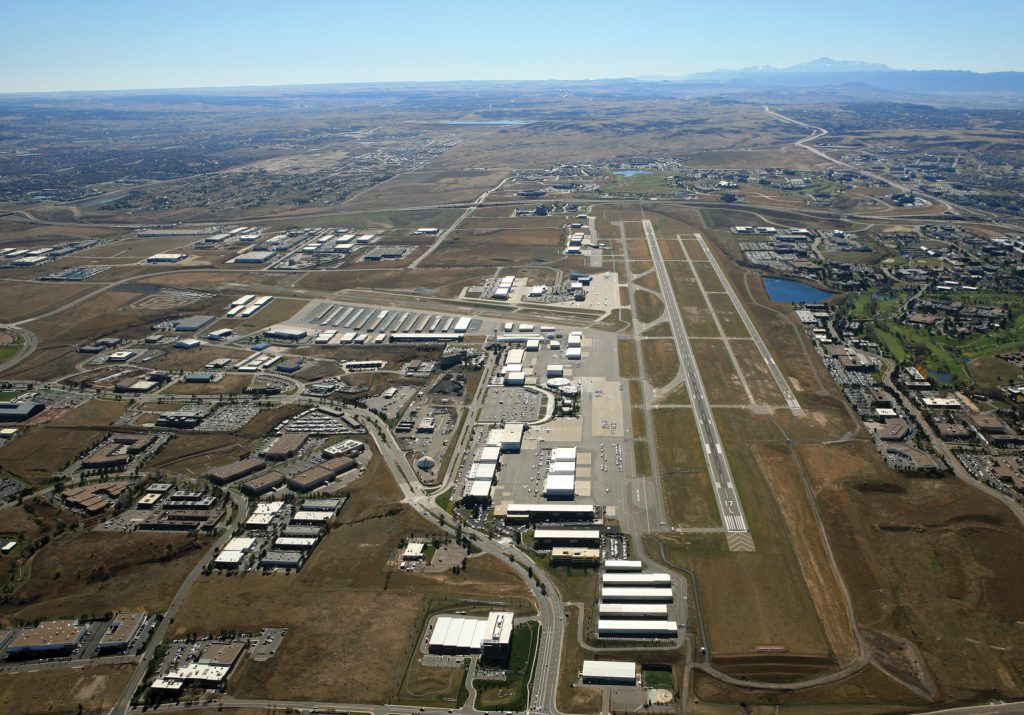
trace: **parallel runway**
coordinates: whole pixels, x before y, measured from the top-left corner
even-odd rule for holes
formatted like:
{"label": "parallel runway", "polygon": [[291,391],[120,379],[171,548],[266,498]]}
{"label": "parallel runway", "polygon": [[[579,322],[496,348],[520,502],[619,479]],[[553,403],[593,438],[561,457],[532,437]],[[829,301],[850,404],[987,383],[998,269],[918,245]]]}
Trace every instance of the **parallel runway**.
{"label": "parallel runway", "polygon": [[773,377],[790,410],[796,413],[800,412],[801,408],[793,392],[752,321],[713,254],[700,233],[694,233],[695,237],[700,244],[708,260],[712,266],[746,328],[749,334],[753,340]]}
{"label": "parallel runway", "polygon": [[643,228],[662,292],[688,392],[690,396],[699,435],[705,454],[705,459],[722,522],[728,536],[744,536],[738,540],[729,538],[731,548],[738,549],[734,542],[739,541],[746,550],[753,550],[753,542],[750,538],[745,517],[721,440],[681,315],[663,257],[652,225],[649,220],[642,220]]}

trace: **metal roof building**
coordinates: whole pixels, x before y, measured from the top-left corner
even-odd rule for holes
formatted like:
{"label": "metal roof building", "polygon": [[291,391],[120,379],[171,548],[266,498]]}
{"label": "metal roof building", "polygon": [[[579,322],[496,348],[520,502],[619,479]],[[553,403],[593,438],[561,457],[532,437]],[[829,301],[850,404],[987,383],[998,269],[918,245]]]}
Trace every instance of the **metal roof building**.
{"label": "metal roof building", "polygon": [[612,559],[604,561],[604,568],[606,572],[637,572],[642,571],[643,565],[641,561],[637,560],[632,560]]}
{"label": "metal roof building", "polygon": [[606,684],[623,684],[635,685],[637,678],[637,666],[635,662],[613,661],[604,661],[584,660],[581,674],[583,683]]}
{"label": "metal roof building", "polygon": [[477,652],[490,647],[507,648],[511,639],[514,617],[513,612],[493,611],[484,619],[455,616],[439,616],[430,635],[428,646],[431,652],[462,653]]}
{"label": "metal roof building", "polygon": [[598,636],[607,637],[642,637],[646,638],[665,637],[676,637],[678,633],[678,625],[676,621],[613,620],[598,620]]}
{"label": "metal roof building", "polygon": [[602,576],[602,584],[608,586],[635,586],[658,587],[671,587],[672,583],[671,576],[666,573],[636,573],[625,572],[621,573],[604,573]]}
{"label": "metal roof building", "polygon": [[667,620],[668,616],[668,605],[663,603],[605,603],[601,602],[598,608],[599,619],[628,619],[632,620],[651,619]]}
{"label": "metal roof building", "polygon": [[668,603],[673,601],[672,589],[665,588],[602,586],[600,597],[603,602],[645,602]]}

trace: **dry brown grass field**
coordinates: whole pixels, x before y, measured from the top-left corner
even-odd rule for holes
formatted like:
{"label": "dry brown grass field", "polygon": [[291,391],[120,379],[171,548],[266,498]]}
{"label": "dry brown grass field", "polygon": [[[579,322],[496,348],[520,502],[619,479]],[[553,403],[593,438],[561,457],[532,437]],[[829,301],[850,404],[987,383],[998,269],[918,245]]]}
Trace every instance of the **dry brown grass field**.
{"label": "dry brown grass field", "polygon": [[665,306],[659,297],[647,291],[642,290],[634,292],[635,308],[638,320],[644,323],[651,323],[664,313]]}
{"label": "dry brown grass field", "polygon": [[127,684],[134,669],[134,665],[89,665],[83,667],[0,674],[0,711],[14,715],[50,715],[56,713],[81,713],[90,715],[107,712],[114,704]]}
{"label": "dry brown grass field", "polygon": [[186,575],[205,552],[208,540],[181,534],[148,532],[118,533],[75,531],[59,536],[35,554],[30,561],[31,575],[27,582],[16,591],[2,608],[3,618],[9,622],[25,622],[54,617],[102,617],[104,613],[125,610],[163,611]]}
{"label": "dry brown grass field", "polygon": [[698,437],[692,411],[688,409],[674,408],[660,408],[653,411],[657,454],[660,468],[662,493],[667,517],[670,524],[686,527],[713,527],[721,524]]}
{"label": "dry brown grass field", "polygon": [[74,460],[81,451],[88,449],[102,440],[107,433],[107,427],[115,422],[127,409],[129,403],[104,400],[92,400],[44,424],[32,427],[0,448],[0,468],[18,476],[33,484],[43,483],[70,461]]}
{"label": "dry brown grass field", "polygon": [[643,356],[647,380],[654,388],[660,388],[669,384],[677,376],[679,369],[679,362],[674,341],[669,339],[646,339],[641,341],[641,349]]}

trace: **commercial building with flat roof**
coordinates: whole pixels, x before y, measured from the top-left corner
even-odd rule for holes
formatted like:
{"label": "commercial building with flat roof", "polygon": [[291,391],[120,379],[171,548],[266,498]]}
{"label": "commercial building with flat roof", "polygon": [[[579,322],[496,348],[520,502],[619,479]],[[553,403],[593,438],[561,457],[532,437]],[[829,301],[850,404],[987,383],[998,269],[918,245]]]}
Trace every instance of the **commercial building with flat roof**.
{"label": "commercial building with flat roof", "polygon": [[614,661],[606,661],[584,660],[581,672],[582,682],[588,684],[610,684],[637,685],[637,666],[636,662]]}
{"label": "commercial building with flat roof", "polygon": [[26,420],[42,411],[45,407],[44,403],[28,402],[0,402],[0,422],[20,422]]}
{"label": "commercial building with flat roof", "polygon": [[616,638],[627,637],[650,638],[675,638],[678,634],[678,625],[676,621],[630,620],[616,620],[599,620],[597,628],[598,636]]}
{"label": "commercial building with flat roof", "polygon": [[196,662],[201,665],[233,667],[238,661],[248,644],[244,641],[234,641],[232,642],[214,642],[207,645]]}
{"label": "commercial building with flat roof", "polygon": [[215,320],[217,316],[209,315],[193,315],[181,319],[175,322],[174,330],[177,332],[194,332],[203,328]]}
{"label": "commercial building with flat roof", "polygon": [[241,490],[244,494],[252,496],[258,496],[271,491],[283,485],[285,480],[284,475],[276,471],[271,471],[247,479],[241,483]]}
{"label": "commercial building with flat roof", "polygon": [[599,563],[601,558],[601,550],[598,548],[582,547],[552,547],[551,552],[551,563],[556,564],[589,565],[595,565]]}
{"label": "commercial building with flat roof", "polygon": [[322,511],[300,510],[293,515],[291,522],[299,524],[326,524],[333,516],[330,512]]}
{"label": "commercial building with flat roof", "polygon": [[606,572],[638,572],[642,571],[643,567],[642,561],[636,560],[609,559],[604,562],[604,568]]}
{"label": "commercial building with flat roof", "polygon": [[600,594],[601,601],[611,603],[636,602],[671,603],[673,599],[672,589],[666,588],[650,587],[602,586]]}
{"label": "commercial building with flat roof", "polygon": [[69,653],[80,643],[86,632],[86,627],[73,620],[45,621],[34,627],[22,629],[10,640],[7,648],[8,656],[12,658],[41,657]]}
{"label": "commercial building with flat roof", "polygon": [[624,619],[631,620],[654,619],[668,620],[668,604],[660,603],[608,603],[600,602],[598,611],[599,619]]}
{"label": "commercial building with flat roof", "polygon": [[597,515],[596,507],[592,505],[564,503],[526,504],[514,504],[507,505],[504,516],[507,521],[555,522],[560,521],[569,521],[586,522],[593,521]]}
{"label": "commercial building with flat roof", "polygon": [[601,532],[597,529],[545,529],[537,528],[534,532],[534,546],[540,549],[549,548],[555,546],[582,546],[599,547],[601,542]]}
{"label": "commercial building with flat roof", "polygon": [[611,573],[606,572],[602,576],[602,585],[611,586],[634,586],[657,587],[663,588],[672,586],[671,576],[666,573],[637,573],[633,572]]}
{"label": "commercial building with flat roof", "polygon": [[142,630],[146,620],[146,614],[142,612],[123,613],[119,612],[111,619],[109,629],[102,637],[97,647],[98,653],[106,654],[125,651]]}
{"label": "commercial building with flat roof", "polygon": [[506,659],[508,655],[513,627],[514,616],[512,612],[495,611],[490,613],[486,619],[443,615],[438,617],[428,640],[428,648],[431,653],[463,654],[480,653],[485,660],[498,661]]}
{"label": "commercial building with flat roof", "polygon": [[277,438],[266,450],[264,454],[266,459],[276,461],[285,460],[295,456],[305,444],[309,437],[309,433],[299,432],[288,432]]}
{"label": "commercial building with flat roof", "polygon": [[259,471],[266,467],[266,461],[257,457],[252,457],[210,470],[209,475],[212,481],[218,484],[226,484]]}
{"label": "commercial building with flat roof", "polygon": [[305,558],[305,554],[301,551],[272,549],[260,560],[260,568],[273,568],[298,569],[302,564]]}

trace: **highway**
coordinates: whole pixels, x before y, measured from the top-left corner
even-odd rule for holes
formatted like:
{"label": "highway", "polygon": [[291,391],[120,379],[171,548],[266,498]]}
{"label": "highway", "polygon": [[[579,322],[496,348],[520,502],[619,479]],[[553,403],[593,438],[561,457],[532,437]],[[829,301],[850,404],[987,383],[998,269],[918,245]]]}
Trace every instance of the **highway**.
{"label": "highway", "polygon": [[687,389],[691,400],[695,421],[703,448],[716,501],[723,525],[728,533],[749,535],[745,517],[708,399],[681,315],[669,275],[651,221],[644,219],[642,224],[657,276],[660,284]]}
{"label": "highway", "polygon": [[716,258],[700,233],[694,234],[723,286],[752,339],[765,362],[788,406],[794,412],[799,412],[801,408],[789,384],[768,349],[745,308],[742,304]]}

